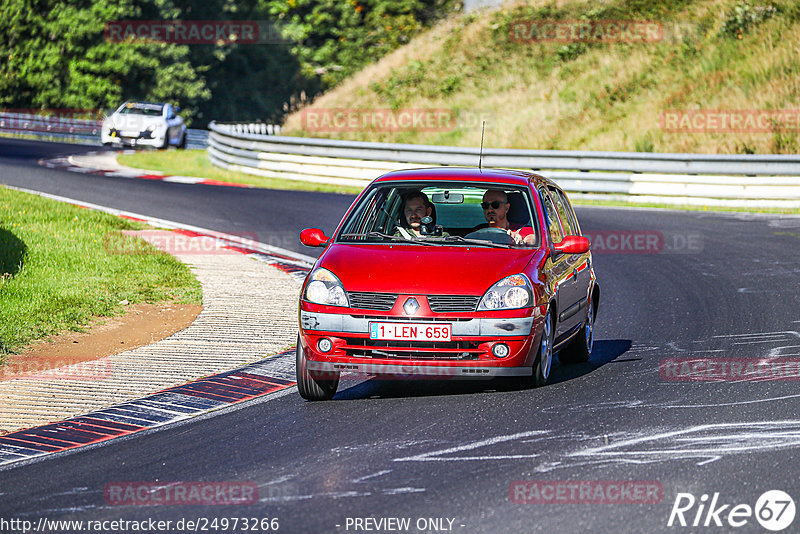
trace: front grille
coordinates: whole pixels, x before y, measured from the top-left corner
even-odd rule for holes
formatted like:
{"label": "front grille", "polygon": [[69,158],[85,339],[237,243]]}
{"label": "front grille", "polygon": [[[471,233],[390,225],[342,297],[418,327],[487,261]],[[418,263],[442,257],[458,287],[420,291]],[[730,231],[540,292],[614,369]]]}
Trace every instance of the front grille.
{"label": "front grille", "polygon": [[428,297],[428,302],[432,311],[437,313],[448,312],[468,312],[475,311],[481,297],[477,296],[445,295],[434,295]]}
{"label": "front grille", "polygon": [[477,360],[481,351],[478,347],[478,342],[466,341],[434,342],[404,341],[392,341],[374,340],[366,338],[346,338],[346,345],[338,347],[345,350],[347,356],[367,358],[409,360]]}
{"label": "front grille", "polygon": [[[449,295],[433,295],[427,297],[428,302],[431,309],[434,313],[453,312],[470,312],[476,309],[481,297],[477,296]],[[388,311],[392,309],[398,296],[397,294],[389,293],[359,292],[348,292],[351,307],[361,309],[365,309],[381,311]]]}
{"label": "front grille", "polygon": [[397,298],[397,294],[362,292],[349,292],[348,295],[351,307],[361,309],[366,309],[383,311],[387,311],[392,309]]}
{"label": "front grille", "polygon": [[357,319],[368,319],[372,321],[395,321],[418,322],[446,322],[450,323],[457,322],[466,322],[474,320],[470,317],[428,317],[406,316],[385,316],[361,315],[351,314],[350,317]]}

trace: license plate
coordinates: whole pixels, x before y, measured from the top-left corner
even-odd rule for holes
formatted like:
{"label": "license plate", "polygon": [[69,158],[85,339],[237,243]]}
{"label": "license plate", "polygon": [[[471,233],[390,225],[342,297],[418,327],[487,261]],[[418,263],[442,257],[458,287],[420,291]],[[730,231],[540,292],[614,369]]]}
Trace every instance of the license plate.
{"label": "license plate", "polygon": [[135,130],[123,130],[121,134],[122,136],[127,137],[137,138],[139,136],[139,132]]}
{"label": "license plate", "polygon": [[370,322],[370,339],[383,340],[433,341],[450,341],[452,332],[452,325],[444,323],[407,323],[385,322]]}

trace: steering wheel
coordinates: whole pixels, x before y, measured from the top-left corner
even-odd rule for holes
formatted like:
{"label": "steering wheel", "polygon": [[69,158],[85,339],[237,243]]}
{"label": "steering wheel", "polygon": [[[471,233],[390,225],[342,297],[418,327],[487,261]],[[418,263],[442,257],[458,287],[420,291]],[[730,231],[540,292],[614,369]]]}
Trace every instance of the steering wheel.
{"label": "steering wheel", "polygon": [[499,244],[507,244],[511,245],[516,244],[514,240],[504,229],[492,227],[486,227],[470,233],[465,236],[465,239],[474,239],[488,241]]}

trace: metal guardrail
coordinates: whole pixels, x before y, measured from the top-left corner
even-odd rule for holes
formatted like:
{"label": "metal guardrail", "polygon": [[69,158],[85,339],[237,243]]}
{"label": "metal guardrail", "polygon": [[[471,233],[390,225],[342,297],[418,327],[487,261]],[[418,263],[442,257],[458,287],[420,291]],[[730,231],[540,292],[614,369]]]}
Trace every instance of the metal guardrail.
{"label": "metal guardrail", "polygon": [[[100,135],[103,120],[80,119],[58,116],[51,116],[0,111],[0,132],[21,135],[28,135],[40,138],[53,138],[83,144],[101,146]],[[187,149],[205,149],[208,137],[208,131],[199,129],[187,129]]]}
{"label": "metal guardrail", "polygon": [[[722,155],[484,149],[482,166],[532,170],[552,179],[570,193],[587,198],[625,199],[634,201],[728,206],[777,207],[800,207],[800,155]],[[381,174],[391,170],[442,165],[477,166],[480,149],[441,146],[356,142],[326,139],[301,138],[272,135],[245,125],[216,124],[211,122],[207,152],[211,162],[222,167],[268,177],[336,184],[362,186]]]}

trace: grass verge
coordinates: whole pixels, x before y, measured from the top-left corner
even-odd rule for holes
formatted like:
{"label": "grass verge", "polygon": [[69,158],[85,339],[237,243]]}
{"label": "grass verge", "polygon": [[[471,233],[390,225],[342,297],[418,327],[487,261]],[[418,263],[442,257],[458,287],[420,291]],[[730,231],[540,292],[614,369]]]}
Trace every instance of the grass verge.
{"label": "grass verge", "polygon": [[45,338],[66,330],[81,331],[93,317],[119,315],[123,313],[122,301],[154,303],[171,300],[183,303],[201,304],[201,286],[185,264],[143,242],[136,242],[136,250],[146,250],[146,254],[112,254],[105,249],[105,237],[114,232],[147,228],[143,224],[32,195],[0,187],[0,365],[5,354],[18,351],[32,341]]}
{"label": "grass verge", "polygon": [[[414,38],[411,42],[354,75],[316,99],[310,107],[287,116],[281,134],[357,140],[478,147],[481,141],[482,120],[486,120],[485,147],[660,152],[798,154],[800,142],[796,120],[775,119],[757,128],[725,128],[710,120],[708,130],[685,126],[666,128],[663,112],[693,110],[751,111],[796,110],[800,85],[800,4],[795,0],[604,0],[515,0],[497,10],[457,15]],[[536,39],[530,28],[545,28],[550,21],[598,22],[650,21],[662,29],[662,37],[646,41],[606,39],[596,43],[586,39]],[[453,119],[447,127],[385,127],[380,123],[366,121],[362,127],[345,129],[304,120],[310,113],[345,109],[369,118],[370,110],[446,110]]]}
{"label": "grass verge", "polygon": [[349,194],[359,194],[363,188],[356,187],[269,178],[252,175],[246,173],[230,171],[216,166],[209,161],[205,150],[198,149],[194,150],[145,150],[132,154],[120,154],[117,159],[120,164],[136,168],[162,172],[166,174],[190,176],[233,183],[250,185],[261,188],[288,190],[300,190]]}

